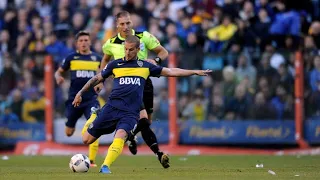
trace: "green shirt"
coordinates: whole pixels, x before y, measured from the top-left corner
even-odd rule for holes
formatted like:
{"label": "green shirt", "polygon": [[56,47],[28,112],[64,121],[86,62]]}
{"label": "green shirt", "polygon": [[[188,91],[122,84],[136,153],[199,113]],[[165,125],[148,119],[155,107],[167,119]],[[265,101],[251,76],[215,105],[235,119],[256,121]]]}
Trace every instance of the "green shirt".
{"label": "green shirt", "polygon": [[[140,39],[140,50],[138,53],[138,58],[142,60],[144,60],[148,58],[148,50],[152,50],[160,45],[160,43],[157,38],[148,32],[147,31],[141,32],[136,32],[132,29],[132,34],[136,36]],[[125,39],[119,35],[121,34],[117,33],[119,34],[107,40],[103,46],[102,47],[103,53],[114,57],[114,59],[119,59],[125,57],[125,53],[124,44]]]}

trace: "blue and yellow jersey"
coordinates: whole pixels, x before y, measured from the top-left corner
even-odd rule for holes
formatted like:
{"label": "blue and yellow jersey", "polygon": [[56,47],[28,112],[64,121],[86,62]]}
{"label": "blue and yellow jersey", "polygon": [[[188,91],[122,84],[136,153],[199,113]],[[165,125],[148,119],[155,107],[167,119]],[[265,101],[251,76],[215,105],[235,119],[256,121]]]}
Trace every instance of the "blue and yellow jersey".
{"label": "blue and yellow jersey", "polygon": [[[69,90],[69,100],[73,100],[78,91],[94,76],[96,75],[96,72],[100,65],[100,64],[102,57],[95,53],[91,53],[87,55],[85,55],[81,54],[77,52],[69,55],[64,59],[61,65],[61,68],[65,70],[65,71],[70,70],[70,76],[71,82]],[[84,93],[82,97],[83,101],[87,101],[98,98],[97,97],[97,95],[93,88],[88,91]]]}
{"label": "blue and yellow jersey", "polygon": [[143,91],[146,80],[149,76],[160,76],[162,70],[162,66],[156,66],[148,62],[140,60],[131,60],[127,61],[123,59],[119,59],[110,62],[106,66],[101,73],[102,77],[106,78],[113,74],[114,78],[113,83],[113,88],[107,103],[112,106],[118,109],[135,113],[139,114],[141,103],[142,105]]}

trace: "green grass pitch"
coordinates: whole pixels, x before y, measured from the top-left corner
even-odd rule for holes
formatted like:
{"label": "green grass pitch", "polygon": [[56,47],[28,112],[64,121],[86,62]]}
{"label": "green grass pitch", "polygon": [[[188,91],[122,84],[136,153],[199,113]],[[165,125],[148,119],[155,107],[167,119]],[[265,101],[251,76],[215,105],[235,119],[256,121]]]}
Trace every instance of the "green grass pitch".
{"label": "green grass pitch", "polygon": [[[157,160],[155,156],[128,156],[122,155],[111,167],[112,174],[98,174],[99,168],[90,168],[89,172],[85,173],[72,173],[68,166],[70,156],[10,156],[8,160],[0,160],[0,179],[5,180],[33,180],[37,179],[42,180],[58,180],[62,179],[71,180],[69,179],[82,180],[114,179],[121,180],[142,180],[146,179],[155,180],[189,180],[202,180],[206,179],[211,180],[232,180],[230,179],[243,180],[288,179],[288,180],[297,179],[305,179],[309,180],[320,179],[320,156],[303,156],[299,157],[295,156],[170,156],[171,166],[169,169],[163,169]],[[255,168],[256,163],[263,163],[265,168]],[[103,162],[103,157],[98,156],[97,160],[99,165]],[[269,174],[268,170],[274,171],[276,175]]]}

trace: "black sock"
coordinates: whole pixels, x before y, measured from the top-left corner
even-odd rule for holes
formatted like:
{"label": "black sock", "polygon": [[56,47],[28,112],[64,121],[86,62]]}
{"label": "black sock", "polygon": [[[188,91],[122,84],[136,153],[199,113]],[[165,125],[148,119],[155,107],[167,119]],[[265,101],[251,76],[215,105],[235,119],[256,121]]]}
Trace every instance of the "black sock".
{"label": "black sock", "polygon": [[150,128],[150,127],[143,129],[141,132],[142,137],[146,143],[155,154],[158,154],[159,152],[159,148],[158,144],[157,139],[154,133]]}
{"label": "black sock", "polygon": [[149,127],[150,125],[147,118],[141,118],[138,122],[136,128],[129,133],[126,141],[133,141],[136,134],[141,131],[141,130]]}
{"label": "black sock", "polygon": [[149,127],[150,125],[147,118],[141,118],[138,122],[137,126],[136,127],[132,132],[132,135],[135,136],[136,134],[144,129]]}

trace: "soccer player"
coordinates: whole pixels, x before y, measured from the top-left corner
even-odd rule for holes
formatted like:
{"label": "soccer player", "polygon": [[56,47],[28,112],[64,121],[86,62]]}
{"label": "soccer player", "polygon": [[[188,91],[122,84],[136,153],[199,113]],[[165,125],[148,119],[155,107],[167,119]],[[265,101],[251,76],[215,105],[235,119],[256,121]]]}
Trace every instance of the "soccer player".
{"label": "soccer player", "polygon": [[[70,70],[71,83],[69,91],[68,99],[65,104],[66,104],[66,110],[65,114],[67,118],[67,121],[65,125],[65,134],[68,136],[72,136],[75,130],[75,126],[77,121],[83,114],[88,119],[95,119],[96,115],[93,109],[99,108],[99,103],[97,100],[97,93],[102,89],[101,85],[91,89],[83,95],[83,103],[78,107],[72,107],[72,101],[77,93],[89,79],[96,75],[96,71],[100,71],[99,66],[101,61],[101,57],[97,54],[90,51],[91,42],[89,33],[85,31],[81,31],[75,35],[76,46],[77,52],[71,54],[66,57],[63,61],[61,65],[55,73],[55,79],[57,84],[61,85],[64,81],[62,74],[69,70]],[[95,160],[98,149],[99,139],[89,146],[89,157],[91,164],[91,166],[95,167]],[[86,130],[84,127],[83,134]],[[91,113],[92,109],[94,113]]]}
{"label": "soccer player", "polygon": [[100,172],[108,174],[111,173],[110,168],[111,165],[121,153],[126,139],[128,135],[135,126],[139,118],[140,106],[143,100],[143,90],[149,76],[190,76],[192,75],[207,76],[212,70],[187,70],[176,68],[167,68],[154,65],[146,61],[140,60],[138,59],[137,55],[140,49],[140,40],[135,36],[128,36],[125,41],[125,57],[111,62],[97,75],[90,79],[77,94],[72,104],[77,108],[81,105],[84,93],[111,75],[114,75],[113,88],[106,105],[101,110],[97,117],[89,127],[87,131],[83,135],[83,142],[86,144],[90,144],[98,139],[101,135],[113,133],[116,130],[114,139],[108,150],[107,155],[101,167]]}
{"label": "soccer player", "polygon": [[[138,58],[141,59],[146,60],[149,62],[160,65],[162,60],[166,59],[168,56],[168,52],[153,35],[146,31],[142,32],[135,32],[132,28],[133,25],[131,20],[130,15],[127,11],[121,11],[116,16],[116,25],[118,34],[114,37],[106,41],[102,48],[104,53],[104,56],[101,63],[101,69],[110,61],[112,57],[115,59],[123,58],[125,55],[124,46],[124,42],[127,36],[132,35],[137,36],[140,40],[140,50],[138,53]],[[135,136],[140,130],[143,139],[153,152],[157,155],[158,159],[164,168],[170,167],[168,155],[160,151],[156,136],[150,127],[152,122],[153,104],[153,100],[154,96],[153,91],[153,85],[151,79],[147,77],[146,84],[144,89],[143,98],[143,103],[141,106],[140,119],[138,123],[136,128],[130,133],[128,137],[129,147],[130,152],[135,155],[137,152],[137,146]],[[154,60],[148,59],[148,49],[154,52],[158,55]]]}

